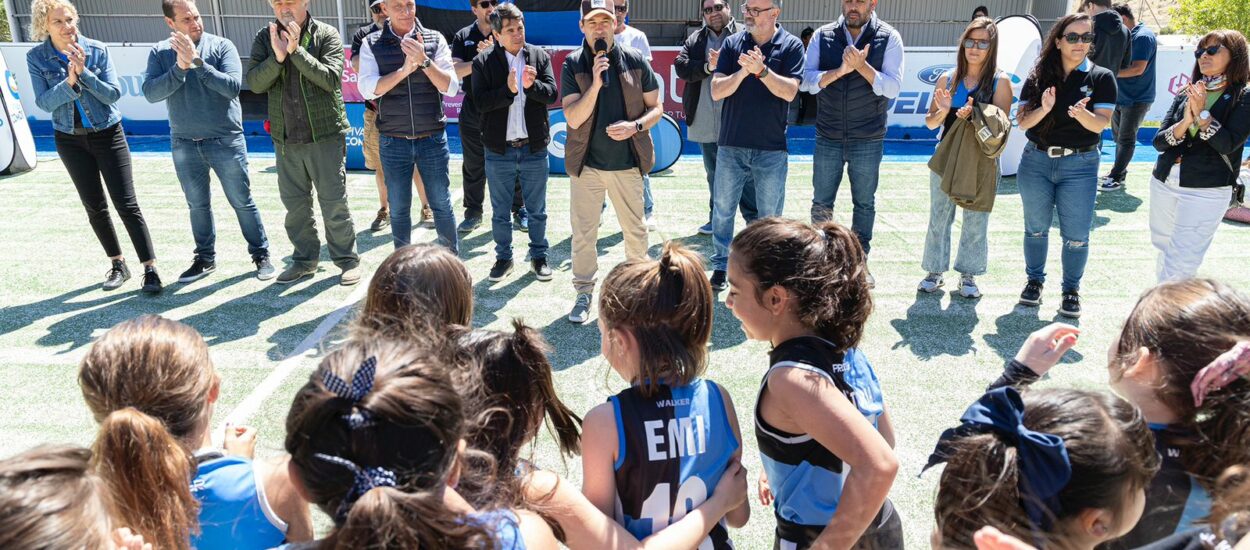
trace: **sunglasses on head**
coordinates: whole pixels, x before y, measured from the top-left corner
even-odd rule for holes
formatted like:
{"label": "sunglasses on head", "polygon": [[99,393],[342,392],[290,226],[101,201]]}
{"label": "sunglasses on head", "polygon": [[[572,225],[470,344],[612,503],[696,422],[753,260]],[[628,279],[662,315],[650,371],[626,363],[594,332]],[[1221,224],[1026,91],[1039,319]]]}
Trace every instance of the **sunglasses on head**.
{"label": "sunglasses on head", "polygon": [[1066,42],[1070,44],[1084,43],[1087,44],[1093,43],[1095,37],[1094,33],[1090,32],[1079,34],[1074,32],[1070,32],[1062,36]]}
{"label": "sunglasses on head", "polygon": [[381,4],[378,4],[370,6],[370,9],[371,13],[376,14],[381,14],[382,12],[382,6]]}
{"label": "sunglasses on head", "polygon": [[487,9],[498,5],[498,0],[482,0],[475,3],[481,9]]}
{"label": "sunglasses on head", "polygon": [[1204,48],[1202,47],[1197,48],[1195,52],[1194,51],[1195,58],[1201,58],[1205,54],[1211,56],[1217,55],[1220,50],[1223,46],[1218,44]]}
{"label": "sunglasses on head", "polygon": [[987,40],[965,39],[962,46],[966,49],[988,50],[991,45],[991,41]]}
{"label": "sunglasses on head", "polygon": [[702,8],[703,14],[707,15],[724,10],[726,6],[723,4],[716,4],[710,7],[706,7]]}

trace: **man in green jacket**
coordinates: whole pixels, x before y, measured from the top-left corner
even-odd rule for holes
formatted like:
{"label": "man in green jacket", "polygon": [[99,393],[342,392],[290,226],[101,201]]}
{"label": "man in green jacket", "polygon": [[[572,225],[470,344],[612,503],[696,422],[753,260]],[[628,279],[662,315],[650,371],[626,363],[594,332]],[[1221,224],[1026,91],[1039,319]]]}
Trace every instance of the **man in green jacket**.
{"label": "man in green jacket", "polygon": [[286,209],[285,229],[294,247],[291,266],[276,279],[278,284],[290,284],[315,273],[320,254],[320,244],[312,209],[314,188],[322,213],[330,257],[342,271],[340,283],[347,286],[358,283],[361,277],[353,224],[347,202],[345,164],[347,120],[341,90],[344,61],[343,44],[336,28],[311,18],[308,9],[309,0],[270,0],[277,20],[260,29],[254,40],[246,78],[248,86],[254,93],[267,93],[270,131],[275,147],[280,196]]}

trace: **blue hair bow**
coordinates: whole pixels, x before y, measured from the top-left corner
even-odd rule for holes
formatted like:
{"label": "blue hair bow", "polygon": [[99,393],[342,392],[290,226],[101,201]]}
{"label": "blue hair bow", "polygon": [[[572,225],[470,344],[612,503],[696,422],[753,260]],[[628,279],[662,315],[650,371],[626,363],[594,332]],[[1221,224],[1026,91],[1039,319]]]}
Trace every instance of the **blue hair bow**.
{"label": "blue hair bow", "polygon": [[[324,372],[322,381],[326,389],[338,396],[351,402],[356,405],[372,390],[376,368],[376,357],[371,356],[361,363],[352,378],[350,385],[333,373],[328,371]],[[349,427],[353,430],[372,425],[372,415],[366,410],[354,406],[352,412],[343,416]]]}
{"label": "blue hair bow", "polygon": [[359,497],[376,487],[397,487],[397,479],[395,473],[389,469],[378,467],[362,468],[352,461],[339,457],[316,452],[315,458],[341,466],[351,471],[354,477],[353,484],[336,512],[336,516],[339,521],[344,521],[351,507]]}
{"label": "blue hair bow", "polygon": [[1072,467],[1063,439],[1057,435],[1033,431],[1023,425],[1024,405],[1017,389],[1007,386],[986,393],[966,410],[961,419],[961,425],[943,432],[925,470],[949,459],[954,442],[970,435],[992,433],[1005,437],[1016,449],[1019,472],[1019,488],[1023,507],[1036,529],[1049,530],[1053,520],[1061,511],[1058,495],[1071,479]]}

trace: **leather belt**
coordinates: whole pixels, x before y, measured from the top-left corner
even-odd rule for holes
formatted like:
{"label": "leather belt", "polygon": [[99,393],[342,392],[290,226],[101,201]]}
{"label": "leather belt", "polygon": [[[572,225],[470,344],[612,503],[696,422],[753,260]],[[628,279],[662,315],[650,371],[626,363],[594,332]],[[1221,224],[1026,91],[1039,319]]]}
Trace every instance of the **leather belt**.
{"label": "leather belt", "polygon": [[417,140],[429,138],[435,135],[438,132],[426,132],[428,133],[419,134],[412,136],[401,136],[406,139],[411,140]]}
{"label": "leather belt", "polygon": [[1060,158],[1072,155],[1084,153],[1098,150],[1098,145],[1092,145],[1090,146],[1075,148],[1069,148],[1054,146],[1048,147],[1042,150],[1051,158]]}
{"label": "leather belt", "polygon": [[529,139],[527,138],[518,139],[504,142],[506,145],[513,148],[518,148],[526,146],[529,144]]}

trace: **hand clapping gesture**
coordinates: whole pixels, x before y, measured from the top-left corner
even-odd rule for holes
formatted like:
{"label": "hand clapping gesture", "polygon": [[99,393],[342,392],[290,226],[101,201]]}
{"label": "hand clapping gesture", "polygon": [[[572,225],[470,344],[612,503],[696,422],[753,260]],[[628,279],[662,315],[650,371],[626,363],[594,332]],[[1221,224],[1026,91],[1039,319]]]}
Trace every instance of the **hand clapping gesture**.
{"label": "hand clapping gesture", "polygon": [[287,56],[295,48],[291,48],[293,43],[297,44],[298,38],[291,37],[298,37],[298,26],[294,35],[286,31],[286,27],[280,30],[277,24],[271,22],[268,24],[271,46],[276,60],[280,63],[284,62]]}
{"label": "hand clapping gesture", "polygon": [[494,41],[493,36],[485,38],[487,39],[478,42],[476,46],[477,53],[481,53],[489,49],[495,45]]}
{"label": "hand clapping gesture", "polygon": [[85,52],[81,46],[75,42],[70,44],[67,51],[61,52],[68,58],[68,73],[67,82],[72,86],[78,85],[78,78],[84,70],[86,61],[86,56]]}
{"label": "hand clapping gesture", "polygon": [[709,73],[715,72],[715,70],[718,64],[720,52],[720,49],[713,49],[715,50],[710,50],[708,54],[707,67]]}
{"label": "hand clapping gesture", "polygon": [[934,93],[934,99],[938,112],[948,112],[952,107],[953,100],[951,94],[947,88],[943,87],[938,87]]}
{"label": "hand clapping gesture", "polygon": [[765,58],[757,45],[756,47],[751,50],[740,54],[739,61],[739,65],[749,73],[758,76],[765,70]]}
{"label": "hand clapping gesture", "polygon": [[1056,88],[1052,86],[1043,92],[1041,96],[1041,108],[1046,112],[1050,112],[1053,108],[1056,102]]}
{"label": "hand clapping gesture", "polygon": [[966,104],[962,107],[956,111],[956,116],[961,119],[967,120],[969,118],[974,107],[974,103],[973,98],[969,97]]}
{"label": "hand clapping gesture", "polygon": [[176,60],[177,65],[184,70],[188,70],[192,66],[192,62],[196,56],[194,44],[188,36],[180,32],[174,32],[170,34],[171,46],[177,55]]}
{"label": "hand clapping gesture", "polygon": [[536,80],[537,72],[534,66],[526,65],[522,77],[522,87],[527,90],[531,88]]}
{"label": "hand clapping gesture", "polygon": [[428,57],[425,52],[423,35],[417,33],[415,38],[407,37],[402,40],[401,47],[405,55],[405,69],[411,73],[420,70],[420,65],[424,64]]}
{"label": "hand clapping gesture", "polygon": [[1069,107],[1068,114],[1074,119],[1080,120],[1084,118],[1094,117],[1094,114],[1086,108],[1091,98],[1086,97]]}

